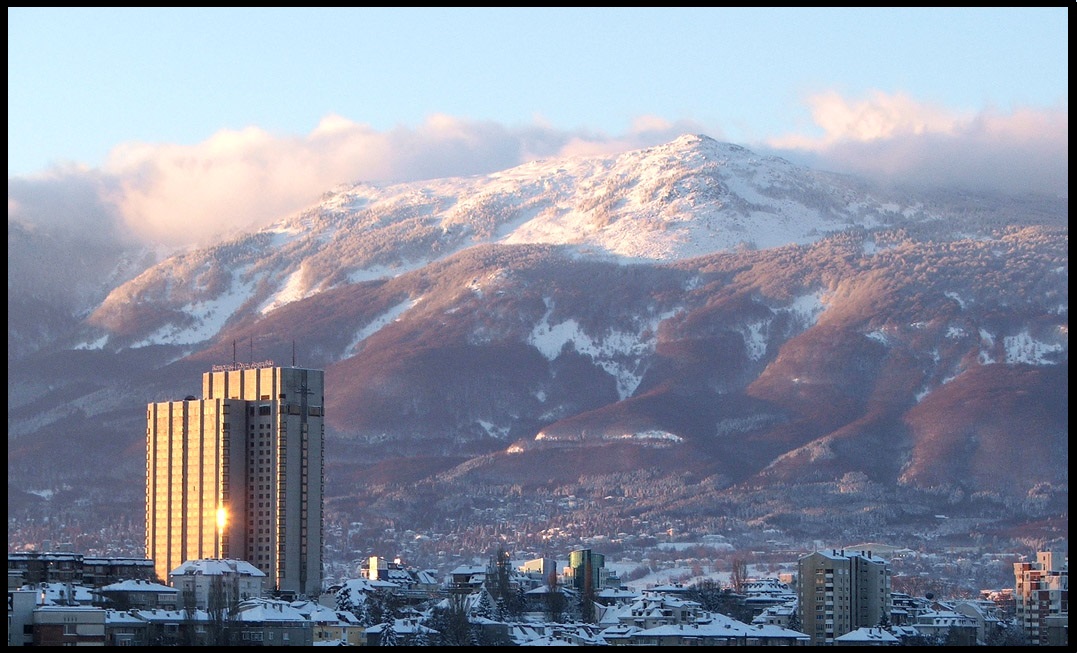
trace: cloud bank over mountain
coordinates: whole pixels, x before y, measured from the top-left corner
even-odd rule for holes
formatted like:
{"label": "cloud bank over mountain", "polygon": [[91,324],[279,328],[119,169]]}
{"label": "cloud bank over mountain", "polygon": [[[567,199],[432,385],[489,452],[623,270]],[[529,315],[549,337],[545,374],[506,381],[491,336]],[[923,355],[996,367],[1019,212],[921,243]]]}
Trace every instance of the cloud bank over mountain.
{"label": "cloud bank over mountain", "polygon": [[[613,154],[664,143],[684,133],[703,133],[721,139],[721,130],[687,121],[676,123],[641,116],[630,132],[619,135],[557,129],[541,123],[510,126],[444,115],[432,115],[421,126],[379,131],[337,115],[329,115],[307,135],[274,134],[254,126],[238,131],[220,131],[199,144],[127,143],[116,147],[101,170],[71,164],[55,167],[35,176],[9,178],[9,222],[65,229],[70,233],[127,241],[133,239],[167,249],[180,249],[216,241],[222,236],[254,229],[309,205],[334,184],[358,181],[397,182],[491,173],[534,160],[580,155]],[[970,114],[921,103],[907,96],[876,93],[863,100],[849,100],[833,93],[808,98],[815,136],[789,135],[746,146],[820,169],[851,173],[896,184],[924,184],[1068,196],[1068,109],[1040,110],[1019,108]]]}

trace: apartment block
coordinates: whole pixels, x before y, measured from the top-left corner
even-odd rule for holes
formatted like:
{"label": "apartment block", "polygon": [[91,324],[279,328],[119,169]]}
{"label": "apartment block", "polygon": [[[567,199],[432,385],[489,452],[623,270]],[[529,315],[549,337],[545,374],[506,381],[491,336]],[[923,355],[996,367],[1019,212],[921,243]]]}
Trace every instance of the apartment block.
{"label": "apartment block", "polygon": [[268,362],[221,365],[202,375],[202,398],[189,396],[182,400],[153,403],[147,406],[146,553],[154,560],[157,577],[166,578],[188,560],[231,559],[247,561],[266,574],[269,589],[287,595],[316,597],[321,592],[323,549],[322,499],[324,488],[324,371],[274,365]]}
{"label": "apartment block", "polygon": [[891,572],[889,564],[869,551],[849,552],[834,549],[827,551],[817,551],[798,559],[798,574],[797,593],[802,631],[809,635],[811,645],[833,645],[836,638],[858,629],[878,626],[884,616],[889,617],[891,605]]}
{"label": "apartment block", "polygon": [[1049,551],[1038,552],[1036,562],[1014,562],[1016,611],[1016,620],[1022,626],[1034,645],[1068,645],[1068,559]]}

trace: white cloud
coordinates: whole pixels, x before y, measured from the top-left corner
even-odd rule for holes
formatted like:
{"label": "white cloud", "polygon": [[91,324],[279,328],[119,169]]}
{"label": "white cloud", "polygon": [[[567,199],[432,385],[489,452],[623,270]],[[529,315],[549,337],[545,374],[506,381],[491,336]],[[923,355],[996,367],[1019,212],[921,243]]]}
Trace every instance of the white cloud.
{"label": "white cloud", "polygon": [[975,190],[997,190],[1007,192],[1037,192],[1068,196],[1068,107],[1044,109],[1018,108],[1007,113],[991,108],[975,113],[954,111],[898,94],[871,93],[867,99],[851,100],[829,91],[808,99],[814,123],[824,131],[821,137],[790,135],[768,140],[768,147],[790,151],[783,156],[817,167],[856,174],[897,183],[942,185],[952,184]]}
{"label": "white cloud", "polygon": [[[639,116],[628,133],[614,136],[577,130],[558,130],[539,120],[524,126],[508,126],[436,114],[420,125],[381,131],[330,113],[306,136],[273,134],[257,127],[221,131],[194,145],[127,143],[115,147],[101,170],[67,166],[35,176],[9,178],[9,221],[54,225],[72,223],[71,228],[97,238],[133,237],[158,246],[180,248],[208,243],[238,231],[259,228],[308,206],[338,184],[359,181],[390,182],[492,173],[534,160],[577,155],[611,154],[666,143],[685,133],[702,133],[722,140],[721,130],[689,122],[672,122],[653,116]],[[815,167],[886,178],[893,181],[939,183],[950,180],[987,188],[1068,193],[1068,114],[1065,108],[1050,110],[985,111],[975,115],[950,111],[899,95],[873,94],[864,100],[850,100],[828,92],[808,100],[814,120],[825,132],[820,138],[789,136],[745,147],[769,151]]]}

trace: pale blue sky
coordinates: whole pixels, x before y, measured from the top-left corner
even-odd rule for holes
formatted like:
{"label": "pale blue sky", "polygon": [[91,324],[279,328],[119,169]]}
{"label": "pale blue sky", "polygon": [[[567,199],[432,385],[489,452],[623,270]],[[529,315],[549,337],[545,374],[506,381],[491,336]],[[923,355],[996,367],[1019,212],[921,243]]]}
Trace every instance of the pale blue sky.
{"label": "pale blue sky", "polygon": [[718,129],[733,141],[754,141],[794,132],[817,133],[804,104],[805,95],[832,90],[854,98],[873,90],[905,94],[961,112],[996,107],[1065,105],[1068,97],[1068,8],[1014,9],[751,9],[475,8],[327,9],[139,9],[9,8],[9,175],[33,172],[61,159],[99,166],[110,147],[125,141],[196,143],[220,130],[257,126],[279,135],[306,135],[330,112],[380,130],[419,125],[431,113],[518,126],[540,120],[564,130],[592,130],[615,136],[629,129],[637,116],[692,120]]}
{"label": "pale blue sky", "polygon": [[[293,211],[337,183],[359,179],[385,181],[497,171],[533,158],[616,151],[656,144],[692,131],[833,170],[920,180],[952,174],[981,182],[993,172],[1017,189],[1067,193],[1068,151],[1068,89],[1068,7],[1014,8],[410,8],[8,8],[9,219],[27,204],[10,183],[91,173],[107,177],[113,189],[138,187],[142,208],[121,207],[129,223],[175,194],[226,183],[234,194],[248,188],[264,203],[268,194],[252,179],[271,179],[282,201],[259,211]],[[987,157],[975,162],[952,161],[971,152]],[[229,178],[207,176],[227,167]]]}

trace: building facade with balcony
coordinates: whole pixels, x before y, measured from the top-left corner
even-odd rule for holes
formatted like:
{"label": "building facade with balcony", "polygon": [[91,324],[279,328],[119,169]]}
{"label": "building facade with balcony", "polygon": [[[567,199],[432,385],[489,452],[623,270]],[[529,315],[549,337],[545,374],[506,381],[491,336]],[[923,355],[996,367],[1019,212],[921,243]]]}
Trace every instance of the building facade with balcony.
{"label": "building facade with balcony", "polygon": [[867,551],[848,552],[832,549],[824,551],[817,551],[802,557],[798,561],[797,595],[801,630],[809,635],[812,645],[833,645],[836,638],[860,628],[868,628],[880,625],[884,616],[889,619],[891,608],[891,571],[889,563]]}
{"label": "building facade with balcony", "polygon": [[1051,551],[1037,552],[1037,562],[1022,562],[1014,563],[1015,584],[1016,618],[1034,645],[1068,645],[1068,559]]}

